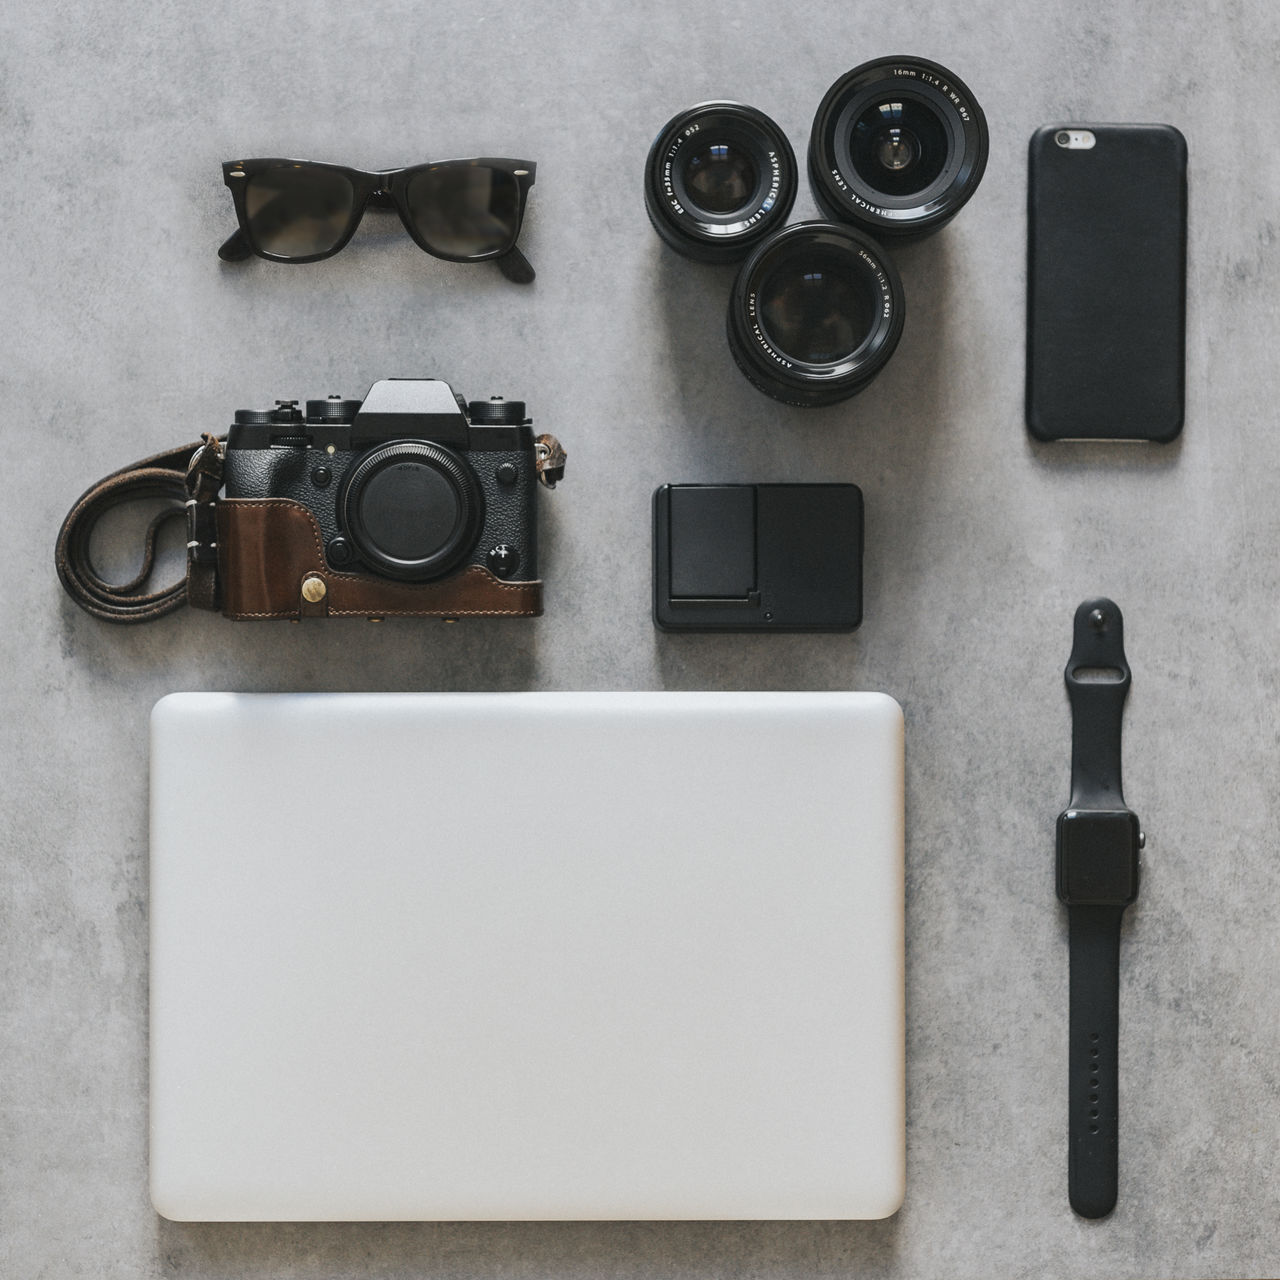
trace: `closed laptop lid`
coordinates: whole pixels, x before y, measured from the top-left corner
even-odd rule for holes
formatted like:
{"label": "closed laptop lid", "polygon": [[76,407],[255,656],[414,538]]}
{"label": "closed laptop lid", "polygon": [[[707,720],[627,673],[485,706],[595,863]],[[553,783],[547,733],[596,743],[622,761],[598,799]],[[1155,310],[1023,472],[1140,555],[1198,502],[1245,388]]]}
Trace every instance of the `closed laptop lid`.
{"label": "closed laptop lid", "polygon": [[151,1184],[157,1211],[178,1220],[761,1219],[883,1217],[897,1210],[904,1190],[903,731],[898,704],[878,694],[507,694],[293,695],[176,694],[160,701],[151,716]]}

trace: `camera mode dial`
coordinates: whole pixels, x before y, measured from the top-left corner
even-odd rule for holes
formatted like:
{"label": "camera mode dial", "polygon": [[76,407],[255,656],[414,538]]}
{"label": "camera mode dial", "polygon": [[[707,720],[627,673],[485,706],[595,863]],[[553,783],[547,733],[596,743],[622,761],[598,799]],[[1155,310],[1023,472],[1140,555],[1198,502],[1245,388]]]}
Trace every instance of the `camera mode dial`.
{"label": "camera mode dial", "polygon": [[468,406],[468,415],[474,425],[521,425],[526,419],[526,404],[522,401],[508,401],[498,395],[486,401],[471,401]]}
{"label": "camera mode dial", "polygon": [[344,399],[334,394],[323,400],[307,400],[306,405],[306,418],[308,422],[321,423],[351,423],[362,404],[360,400]]}

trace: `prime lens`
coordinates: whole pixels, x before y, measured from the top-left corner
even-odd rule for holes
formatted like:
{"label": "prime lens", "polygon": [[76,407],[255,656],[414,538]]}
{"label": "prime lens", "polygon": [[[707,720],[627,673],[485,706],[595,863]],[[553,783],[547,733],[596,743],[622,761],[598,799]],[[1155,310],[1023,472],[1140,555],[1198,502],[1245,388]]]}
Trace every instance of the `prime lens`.
{"label": "prime lens", "polygon": [[730,297],[727,326],[730,349],[743,374],[765,394],[791,405],[811,407],[834,404],[860,392],[888,362],[901,336],[906,305],[896,268],[873,241],[845,225],[809,221],[784,228],[757,246],[740,270]]}
{"label": "prime lens", "polygon": [[794,201],[798,184],[796,160],[791,146],[777,125],[763,112],[730,100],[701,103],[673,117],[656,136],[645,165],[645,205],[654,229],[668,245],[688,257],[707,262],[737,261],[786,219]]}
{"label": "prime lens", "polygon": [[838,79],[826,93],[814,119],[807,162],[815,200],[830,218],[850,222],[877,238],[919,237],[935,231],[953,217],[977,189],[987,162],[989,136],[984,114],[965,83],[940,64],[916,57],[890,57],[862,64]]}

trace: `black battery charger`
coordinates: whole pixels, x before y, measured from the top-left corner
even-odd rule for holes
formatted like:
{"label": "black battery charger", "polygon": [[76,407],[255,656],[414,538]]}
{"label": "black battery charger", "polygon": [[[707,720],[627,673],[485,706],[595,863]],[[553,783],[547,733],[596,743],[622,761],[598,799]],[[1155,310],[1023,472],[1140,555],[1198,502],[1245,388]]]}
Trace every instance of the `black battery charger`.
{"label": "black battery charger", "polygon": [[751,484],[703,485],[662,485],[654,494],[654,621],[663,631],[852,631],[862,619],[863,498],[854,484]]}

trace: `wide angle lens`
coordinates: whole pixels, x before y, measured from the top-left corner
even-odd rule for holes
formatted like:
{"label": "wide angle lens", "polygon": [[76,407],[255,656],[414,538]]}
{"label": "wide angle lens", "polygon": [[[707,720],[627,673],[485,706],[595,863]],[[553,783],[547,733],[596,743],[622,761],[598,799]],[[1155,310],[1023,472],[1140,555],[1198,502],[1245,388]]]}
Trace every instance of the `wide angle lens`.
{"label": "wide angle lens", "polygon": [[645,171],[645,205],[658,236],[678,252],[703,262],[735,261],[787,219],[799,184],[793,149],[776,124],[762,112],[737,102],[717,101],[700,104],[672,118],[659,133],[650,150]]}
{"label": "wide angle lens", "polygon": [[987,161],[989,138],[984,114],[965,84],[940,64],[913,57],[893,57],[862,64],[834,82],[815,115],[808,155],[809,174],[816,201],[829,217],[850,222],[875,237],[900,238],[924,236],[950,221],[977,188]]}
{"label": "wide angle lens", "polygon": [[906,305],[896,269],[874,242],[845,226],[811,221],[787,227],[760,244],[743,265],[731,293],[727,325],[730,349],[742,372],[762,391],[781,402],[807,407],[835,404],[861,391],[889,360],[901,335]]}

